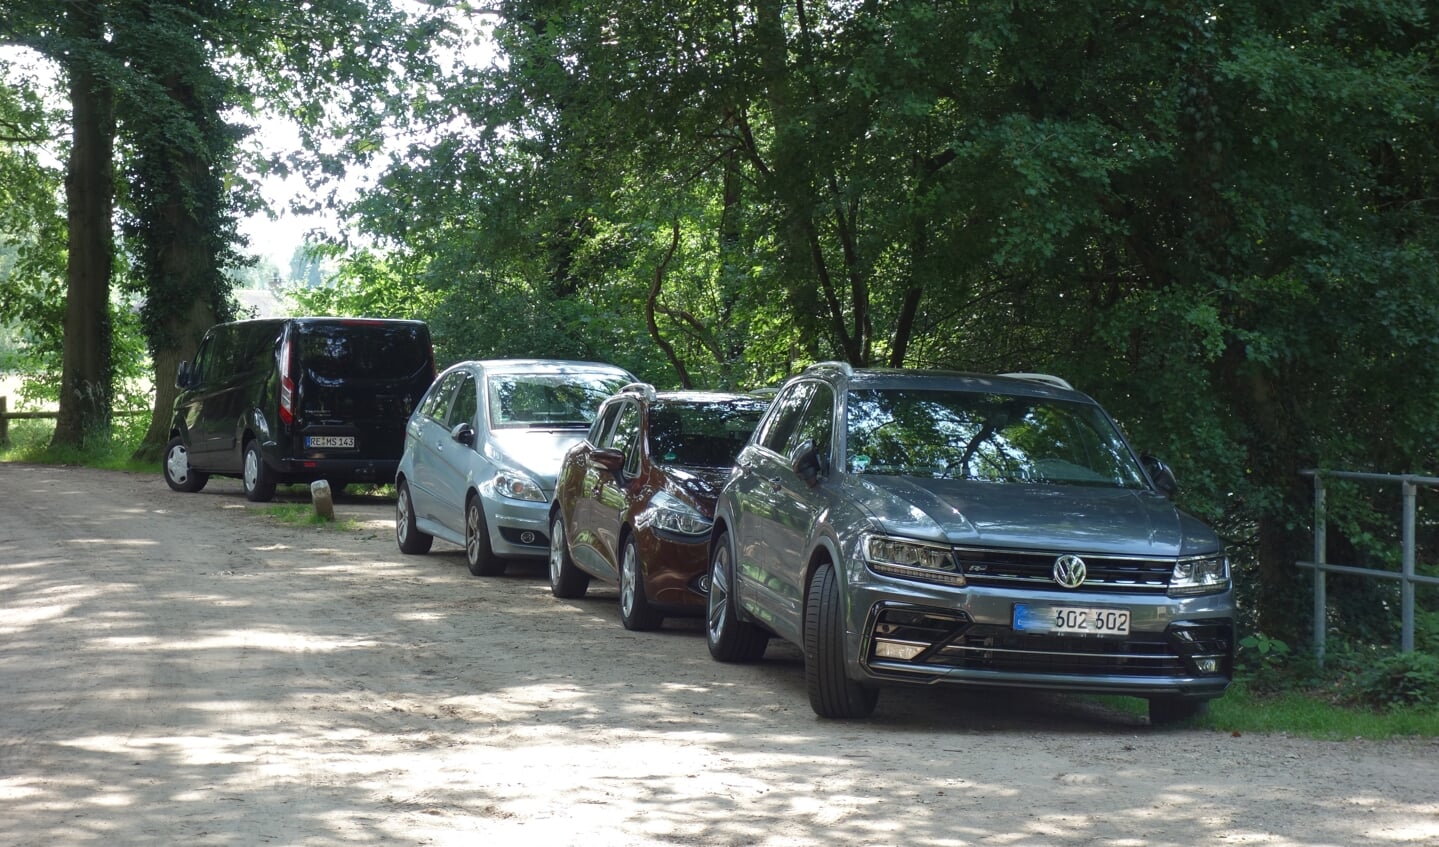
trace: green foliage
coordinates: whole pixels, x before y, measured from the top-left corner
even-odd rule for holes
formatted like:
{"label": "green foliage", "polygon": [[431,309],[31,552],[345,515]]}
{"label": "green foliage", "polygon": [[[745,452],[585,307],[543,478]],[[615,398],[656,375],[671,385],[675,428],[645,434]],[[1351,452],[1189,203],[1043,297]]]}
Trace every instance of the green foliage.
{"label": "green foliage", "polygon": [[1366,669],[1355,681],[1355,697],[1363,702],[1382,708],[1415,706],[1432,708],[1439,707],[1439,657],[1428,653],[1415,651],[1387,656]]}
{"label": "green foliage", "polygon": [[55,426],[54,419],[10,421],[8,444],[0,444],[0,461],[90,467],[103,469],[152,474],[158,472],[155,463],[136,461],[133,457],[134,450],[144,432],[145,417],[118,415],[110,432],[101,437],[87,439],[82,446],[56,446],[51,443]]}
{"label": "green foliage", "polygon": [[1212,701],[1203,725],[1225,732],[1283,732],[1297,735],[1336,740],[1364,739],[1381,739],[1410,736],[1439,737],[1439,708],[1399,708],[1380,711],[1337,705],[1330,698],[1299,691],[1290,691],[1278,694],[1257,693],[1243,683],[1236,683],[1224,696]]}

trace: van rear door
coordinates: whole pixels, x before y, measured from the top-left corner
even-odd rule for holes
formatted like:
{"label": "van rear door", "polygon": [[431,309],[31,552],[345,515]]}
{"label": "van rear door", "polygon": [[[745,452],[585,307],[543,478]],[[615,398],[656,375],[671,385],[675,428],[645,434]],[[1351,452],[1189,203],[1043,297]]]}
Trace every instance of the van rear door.
{"label": "van rear door", "polygon": [[294,457],[302,459],[347,459],[397,462],[402,454],[406,421],[434,378],[433,354],[427,325],[418,321],[340,319],[321,321],[297,320],[292,329],[295,382],[294,422],[290,432]]}

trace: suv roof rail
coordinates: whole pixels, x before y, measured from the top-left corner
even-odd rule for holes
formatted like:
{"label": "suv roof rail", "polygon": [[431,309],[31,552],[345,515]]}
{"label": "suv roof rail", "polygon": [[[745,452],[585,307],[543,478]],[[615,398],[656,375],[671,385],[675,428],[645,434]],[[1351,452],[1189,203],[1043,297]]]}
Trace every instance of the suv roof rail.
{"label": "suv roof rail", "polygon": [[646,401],[652,401],[656,399],[656,390],[652,384],[641,382],[633,382],[625,385],[620,389],[618,393],[633,393],[640,394]]}
{"label": "suv roof rail", "polygon": [[813,363],[805,368],[803,372],[814,372],[824,370],[837,370],[846,376],[852,376],[854,372],[853,366],[848,362],[836,360],[831,360]]}
{"label": "suv roof rail", "polygon": [[1059,377],[1042,373],[1020,372],[1008,372],[1000,375],[1005,377],[1021,379],[1038,382],[1067,390],[1074,390],[1072,385],[1065,380]]}

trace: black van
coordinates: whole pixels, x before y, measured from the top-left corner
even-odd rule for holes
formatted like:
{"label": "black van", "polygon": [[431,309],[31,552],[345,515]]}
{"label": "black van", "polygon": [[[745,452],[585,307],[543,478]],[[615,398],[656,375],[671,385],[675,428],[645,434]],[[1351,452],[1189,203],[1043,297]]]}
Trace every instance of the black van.
{"label": "black van", "polygon": [[212,475],[239,477],[250,501],[269,501],[277,484],[327,480],[336,488],[350,482],[392,482],[403,450],[406,421],[436,375],[429,329],[423,321],[356,318],[308,317],[248,320],[217,325],[206,333],[193,362],[181,363],[177,377],[178,397],[163,469],[166,481],[174,491],[198,492]]}

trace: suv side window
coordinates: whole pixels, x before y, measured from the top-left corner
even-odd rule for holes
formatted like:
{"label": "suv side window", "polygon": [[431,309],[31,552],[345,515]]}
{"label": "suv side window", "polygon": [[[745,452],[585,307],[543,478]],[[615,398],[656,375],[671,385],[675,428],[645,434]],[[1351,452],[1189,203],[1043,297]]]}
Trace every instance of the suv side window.
{"label": "suv side window", "polygon": [[809,398],[814,394],[817,383],[807,381],[794,384],[787,390],[783,391],[774,401],[774,408],[756,442],[773,452],[783,454],[787,443],[794,432]]}
{"label": "suv side window", "polygon": [[810,440],[816,446],[819,455],[827,468],[833,439],[834,393],[830,385],[819,383],[811,383],[812,390],[809,402],[786,444],[783,453],[787,458],[793,460],[801,445]]}

